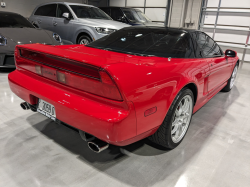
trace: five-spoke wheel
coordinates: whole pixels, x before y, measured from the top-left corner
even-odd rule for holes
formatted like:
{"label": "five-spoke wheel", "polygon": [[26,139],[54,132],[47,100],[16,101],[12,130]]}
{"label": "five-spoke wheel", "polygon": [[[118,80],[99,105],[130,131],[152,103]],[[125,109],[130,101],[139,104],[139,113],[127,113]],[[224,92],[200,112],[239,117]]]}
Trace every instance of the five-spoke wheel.
{"label": "five-spoke wheel", "polygon": [[178,93],[171,106],[169,109],[167,114],[163,122],[159,128],[156,133],[149,137],[149,139],[155,143],[156,143],[167,148],[172,149],[178,146],[181,142],[186,134],[192,118],[194,102],[194,94],[189,88],[185,87]]}
{"label": "five-spoke wheel", "polygon": [[185,95],[179,103],[177,107],[174,115],[174,119],[172,125],[172,127],[171,136],[174,143],[178,143],[183,137],[185,135],[189,125],[192,114],[193,101],[190,95]]}

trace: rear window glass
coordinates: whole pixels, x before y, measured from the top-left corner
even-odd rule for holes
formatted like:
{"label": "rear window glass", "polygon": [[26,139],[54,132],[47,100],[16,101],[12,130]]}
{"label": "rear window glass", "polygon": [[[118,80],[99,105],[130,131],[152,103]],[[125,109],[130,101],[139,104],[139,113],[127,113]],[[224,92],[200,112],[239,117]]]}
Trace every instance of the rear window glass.
{"label": "rear window glass", "polygon": [[0,12],[0,28],[4,27],[11,28],[22,28],[26,27],[30,28],[34,28],[34,26],[26,19],[20,15],[16,14]]}
{"label": "rear window glass", "polygon": [[164,29],[123,29],[118,31],[89,44],[86,46],[104,49],[112,51],[127,53],[138,55],[153,56],[163,57],[184,58],[193,58],[194,56],[191,44],[189,35],[188,33],[171,31]]}
{"label": "rear window glass", "polygon": [[57,4],[48,4],[50,5],[45,5],[38,8],[34,14],[35,15],[45,16],[52,17],[56,17],[56,12]]}

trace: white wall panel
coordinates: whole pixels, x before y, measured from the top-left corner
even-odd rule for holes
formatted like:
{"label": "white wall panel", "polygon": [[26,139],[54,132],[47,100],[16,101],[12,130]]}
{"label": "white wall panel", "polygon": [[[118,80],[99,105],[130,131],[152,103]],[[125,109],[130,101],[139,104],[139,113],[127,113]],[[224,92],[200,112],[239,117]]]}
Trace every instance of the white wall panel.
{"label": "white wall panel", "polygon": [[145,14],[153,21],[164,21],[165,19],[166,8],[145,8]]}
{"label": "white wall panel", "polygon": [[215,39],[217,41],[231,42],[234,43],[240,43],[244,44],[246,41],[246,35],[237,34],[221,33],[216,33],[215,36],[214,40]]}
{"label": "white wall panel", "polygon": [[144,7],[144,0],[127,0],[127,6],[130,7]]}
{"label": "white wall panel", "polygon": [[146,7],[166,7],[167,5],[167,0],[146,0]]}
{"label": "white wall panel", "polygon": [[125,0],[109,0],[109,4],[110,6],[114,6],[125,7]]}
{"label": "white wall panel", "polygon": [[[237,7],[241,7],[250,8],[250,0],[222,0],[221,5],[221,7],[235,7],[233,8]],[[208,0],[210,1],[212,0]]]}
{"label": "white wall panel", "polygon": [[234,15],[228,16],[221,15],[218,17],[218,21],[217,24],[228,25],[232,25],[245,26],[249,26],[250,22],[250,17],[248,16],[232,16]]}
{"label": "white wall panel", "polygon": [[208,0],[207,7],[218,7],[219,3],[219,0]]}
{"label": "white wall panel", "polygon": [[214,15],[206,14],[205,17],[204,24],[215,24],[216,19],[216,15]]}
{"label": "white wall panel", "polygon": [[250,53],[249,55],[250,51],[250,50],[247,50],[247,52],[245,56],[245,61],[250,62]]}

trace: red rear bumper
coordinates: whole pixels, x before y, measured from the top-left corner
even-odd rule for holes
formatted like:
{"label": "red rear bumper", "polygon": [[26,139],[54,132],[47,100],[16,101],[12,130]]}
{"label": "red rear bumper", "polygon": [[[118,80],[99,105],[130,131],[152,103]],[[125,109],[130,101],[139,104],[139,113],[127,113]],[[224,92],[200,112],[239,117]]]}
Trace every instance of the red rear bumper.
{"label": "red rear bumper", "polygon": [[9,84],[12,91],[18,96],[30,104],[36,104],[36,98],[40,98],[54,105],[55,106],[57,119],[66,123],[76,128],[93,135],[102,140],[114,145],[123,146],[134,142],[142,138],[136,137],[136,121],[135,110],[132,102],[126,102],[127,108],[123,107],[118,107],[109,103],[100,102],[96,99],[85,97],[80,92],[73,90],[73,91],[64,86],[29,72],[17,70],[9,74]]}

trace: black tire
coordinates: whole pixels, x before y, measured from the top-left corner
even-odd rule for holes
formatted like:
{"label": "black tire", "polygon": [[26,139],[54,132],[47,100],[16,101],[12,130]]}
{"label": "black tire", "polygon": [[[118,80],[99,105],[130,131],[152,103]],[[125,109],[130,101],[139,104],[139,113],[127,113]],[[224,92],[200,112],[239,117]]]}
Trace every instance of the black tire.
{"label": "black tire", "polygon": [[[194,104],[194,96],[192,91],[188,88],[183,88],[178,94],[174,100],[163,122],[159,128],[156,133],[149,137],[150,140],[155,143],[169,149],[173,149],[175,148],[181,143],[185,136],[187,132],[190,125],[192,118],[192,114],[190,120],[190,121],[184,136],[182,138],[178,143],[173,142],[172,137],[171,139],[172,124],[174,119],[175,113],[176,110],[179,104],[185,96],[190,95],[192,99],[192,103]],[[193,105],[192,108],[191,115],[193,112]]]}
{"label": "black tire", "polygon": [[[220,91],[224,92],[228,92],[233,88],[234,84],[231,86],[231,80],[233,75],[234,69],[233,71],[229,79],[228,80],[227,85]],[[239,64],[237,62],[234,68],[235,69],[236,67],[238,69]]]}
{"label": "black tire", "polygon": [[[81,44],[82,40],[85,40],[89,42],[87,43],[91,43],[92,41],[92,40],[89,36],[85,35],[83,35],[79,37],[77,43],[77,44]],[[85,44],[86,44],[86,43],[85,42]]]}

